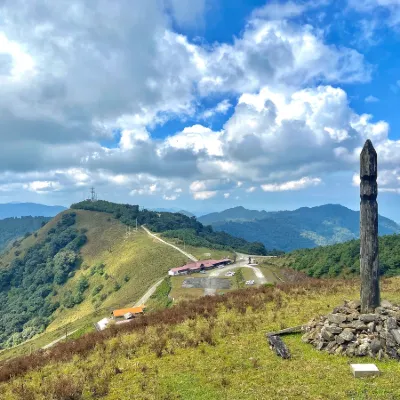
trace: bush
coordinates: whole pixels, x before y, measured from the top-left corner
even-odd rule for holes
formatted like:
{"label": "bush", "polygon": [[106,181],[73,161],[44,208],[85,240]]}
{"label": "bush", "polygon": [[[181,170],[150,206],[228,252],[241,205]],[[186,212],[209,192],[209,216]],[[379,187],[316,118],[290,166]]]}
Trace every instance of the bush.
{"label": "bush", "polygon": [[93,289],[92,293],[92,296],[96,296],[104,287],[105,286],[101,284],[97,286]]}

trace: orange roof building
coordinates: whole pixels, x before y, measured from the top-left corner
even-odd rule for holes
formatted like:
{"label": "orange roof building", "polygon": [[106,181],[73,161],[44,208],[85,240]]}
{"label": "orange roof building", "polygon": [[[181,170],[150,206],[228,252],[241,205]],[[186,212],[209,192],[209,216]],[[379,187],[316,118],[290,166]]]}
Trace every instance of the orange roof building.
{"label": "orange roof building", "polygon": [[124,317],[124,315],[130,313],[134,315],[137,314],[142,314],[144,309],[143,305],[138,307],[126,308],[124,309],[114,310],[112,313],[115,318],[122,317]]}

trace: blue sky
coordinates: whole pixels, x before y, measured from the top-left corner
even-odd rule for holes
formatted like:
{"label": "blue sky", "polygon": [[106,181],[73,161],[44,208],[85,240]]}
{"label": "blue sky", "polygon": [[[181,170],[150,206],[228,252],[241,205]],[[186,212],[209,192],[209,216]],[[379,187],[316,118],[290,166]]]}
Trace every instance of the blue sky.
{"label": "blue sky", "polygon": [[400,88],[400,67],[397,57],[400,40],[400,6],[397,0],[284,1],[200,0],[97,1],[91,8],[82,0],[52,2],[16,0],[15,4],[4,3],[0,8],[0,121],[3,146],[0,150],[0,202],[29,201],[68,205],[86,197],[91,186],[95,186],[101,198],[151,207],[178,208],[204,213],[239,205],[258,209],[275,210],[338,203],[354,209],[359,208],[358,185],[358,160],[360,149],[367,138],[373,141],[379,156],[379,206],[382,214],[400,221],[400,213],[397,206],[400,192],[400,122],[398,116]]}

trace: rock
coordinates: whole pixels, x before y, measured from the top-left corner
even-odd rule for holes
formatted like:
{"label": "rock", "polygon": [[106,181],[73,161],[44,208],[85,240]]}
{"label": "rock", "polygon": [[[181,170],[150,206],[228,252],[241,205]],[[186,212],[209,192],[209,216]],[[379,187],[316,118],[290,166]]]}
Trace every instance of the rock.
{"label": "rock", "polygon": [[325,349],[328,352],[332,354],[333,354],[335,349],[336,349],[337,343],[334,341],[330,341],[332,342],[329,342]]}
{"label": "rock", "polygon": [[335,340],[337,344],[341,344],[345,343],[345,340],[339,335],[335,337]]}
{"label": "rock", "polygon": [[344,349],[344,347],[342,346],[338,346],[335,351],[335,354],[339,355],[343,353]]}
{"label": "rock", "polygon": [[370,322],[374,321],[379,317],[375,314],[360,314],[359,319],[364,322]]}
{"label": "rock", "polygon": [[392,335],[397,343],[398,344],[400,344],[400,330],[398,329],[393,329],[390,331]]}
{"label": "rock", "polygon": [[337,334],[336,335],[341,333],[343,329],[339,327],[335,326],[331,326],[324,328],[329,332],[333,334]]}
{"label": "rock", "polygon": [[372,333],[373,331],[374,333],[375,327],[375,322],[373,321],[369,323],[368,324],[368,331]]}
{"label": "rock", "polygon": [[355,353],[356,349],[353,347],[349,347],[345,350],[347,351],[345,352],[347,356],[352,357],[356,354]]}
{"label": "rock", "polygon": [[385,322],[385,326],[388,331],[390,331],[397,328],[397,322],[395,318],[391,317],[389,317]]}
{"label": "rock", "polygon": [[364,343],[360,345],[357,350],[357,355],[360,356],[366,356],[368,353],[370,349],[370,344],[366,343]]}
{"label": "rock", "polygon": [[361,303],[361,302],[357,300],[352,300],[354,301],[350,301],[346,302],[346,306],[351,309],[356,310],[360,309]]}
{"label": "rock", "polygon": [[355,336],[354,335],[350,328],[345,328],[341,334],[339,335],[343,340],[348,342],[353,340]]}
{"label": "rock", "polygon": [[316,347],[317,350],[322,350],[326,344],[326,342],[322,341],[318,342],[318,343]]}
{"label": "rock", "polygon": [[375,313],[378,314],[386,314],[387,312],[387,310],[383,307],[378,307],[375,309]]}
{"label": "rock", "polygon": [[349,324],[349,327],[358,330],[367,330],[368,328],[368,326],[366,324],[359,320],[356,320]]}
{"label": "rock", "polygon": [[382,360],[384,357],[384,353],[382,349],[380,349],[377,354],[377,356],[378,360]]}
{"label": "rock", "polygon": [[339,324],[343,323],[346,319],[346,315],[342,314],[329,314],[327,317],[328,321],[332,323]]}
{"label": "rock", "polygon": [[332,341],[334,339],[334,335],[330,332],[328,331],[326,327],[324,327],[321,331],[321,336],[324,340],[328,341]]}
{"label": "rock", "polygon": [[346,317],[346,320],[350,322],[354,320],[357,320],[359,318],[359,314],[357,313],[350,313],[352,314],[348,314]]}
{"label": "rock", "polygon": [[377,354],[381,349],[382,348],[381,343],[379,339],[373,339],[370,344],[371,351],[373,354]]}

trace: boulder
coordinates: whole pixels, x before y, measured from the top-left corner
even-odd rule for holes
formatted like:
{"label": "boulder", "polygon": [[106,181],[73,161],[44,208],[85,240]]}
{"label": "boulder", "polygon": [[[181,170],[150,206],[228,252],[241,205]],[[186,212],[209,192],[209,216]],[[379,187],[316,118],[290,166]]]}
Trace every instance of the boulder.
{"label": "boulder", "polygon": [[370,344],[370,348],[372,353],[375,354],[377,354],[381,349],[382,348],[381,343],[379,339],[373,339]]}
{"label": "boulder", "polygon": [[325,328],[327,331],[333,334],[337,334],[336,335],[341,333],[343,329],[339,327],[335,326],[329,326]]}
{"label": "boulder", "polygon": [[346,319],[346,315],[338,313],[339,314],[329,314],[327,317],[328,321],[332,323],[339,324],[343,323]]}
{"label": "boulder", "polygon": [[394,338],[398,345],[399,343],[400,345],[400,330],[398,329],[392,329],[390,332]]}
{"label": "boulder", "polygon": [[393,317],[389,317],[385,322],[385,326],[388,331],[390,331],[397,328],[397,322],[395,318]]}
{"label": "boulder", "polygon": [[366,356],[368,353],[370,349],[370,344],[368,343],[364,343],[360,345],[357,350],[357,355],[362,356]]}
{"label": "boulder", "polygon": [[324,340],[328,341],[332,341],[334,338],[334,334],[329,331],[325,326],[321,331],[321,336]]}
{"label": "boulder", "polygon": [[349,308],[353,310],[359,310],[361,306],[361,302],[357,300],[352,300],[354,301],[349,301],[345,302],[345,305]]}
{"label": "boulder", "polygon": [[362,331],[363,330],[367,330],[368,328],[368,326],[366,324],[359,320],[355,320],[349,324],[349,328],[350,328]]}
{"label": "boulder", "polygon": [[353,333],[350,328],[345,328],[341,334],[338,336],[341,337],[344,341],[348,342],[352,341],[355,337]]}
{"label": "boulder", "polygon": [[364,322],[368,323],[374,321],[376,321],[378,318],[379,317],[375,314],[360,314],[359,319]]}

